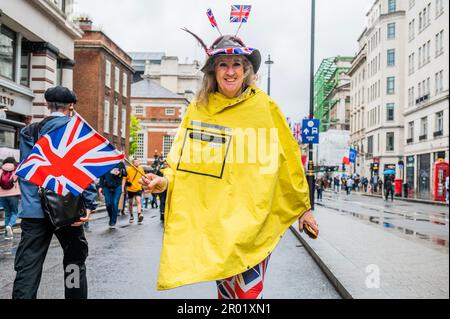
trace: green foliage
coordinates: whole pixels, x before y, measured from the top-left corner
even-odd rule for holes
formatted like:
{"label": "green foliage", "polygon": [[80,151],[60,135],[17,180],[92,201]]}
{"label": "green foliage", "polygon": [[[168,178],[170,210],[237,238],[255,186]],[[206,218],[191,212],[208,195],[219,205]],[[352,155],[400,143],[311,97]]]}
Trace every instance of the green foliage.
{"label": "green foliage", "polygon": [[129,151],[129,155],[130,157],[134,156],[135,153],[138,147],[137,141],[138,139],[138,133],[141,129],[140,124],[140,120],[134,116],[131,116],[130,125],[130,136]]}

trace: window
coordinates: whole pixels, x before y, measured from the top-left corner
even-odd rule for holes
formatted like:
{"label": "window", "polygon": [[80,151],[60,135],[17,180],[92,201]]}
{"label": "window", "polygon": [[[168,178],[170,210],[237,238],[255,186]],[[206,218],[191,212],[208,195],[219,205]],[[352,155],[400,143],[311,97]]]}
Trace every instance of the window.
{"label": "window", "polygon": [[122,138],[125,138],[126,136],[126,108],[122,108],[121,121],[121,134]]}
{"label": "window", "polygon": [[443,70],[441,70],[441,71],[435,74],[435,93],[438,94],[442,92],[443,92]]}
{"label": "window", "polygon": [[395,92],[395,77],[388,77],[387,80],[387,94],[394,94]]}
{"label": "window", "polygon": [[391,13],[396,11],[396,0],[389,0],[388,5],[388,13]]}
{"label": "window", "polygon": [[171,116],[175,115],[175,108],[170,107],[166,107],[168,108],[165,108],[165,115],[167,116]]}
{"label": "window", "polygon": [[30,52],[25,49],[25,45],[26,41],[24,38],[22,42],[21,61],[20,63],[21,67],[20,84],[24,86],[29,87],[30,83]]}
{"label": "window", "polygon": [[422,12],[420,12],[419,15],[419,33],[422,29],[423,21],[422,15]]}
{"label": "window", "polygon": [[442,135],[443,129],[443,111],[439,111],[441,112],[436,113],[435,131],[435,136],[439,135],[437,134],[436,133],[440,133],[440,135]]}
{"label": "window", "polygon": [[443,54],[444,50],[443,43],[443,35],[444,31],[443,30],[436,34],[435,39],[435,55],[436,57],[442,54]]}
{"label": "window", "polygon": [[15,70],[16,40],[15,42],[16,37],[16,33],[0,23],[0,75],[11,80],[15,80]]}
{"label": "window", "polygon": [[142,133],[138,133],[137,136],[137,148],[135,154],[136,158],[139,159],[144,159],[144,134]]}
{"label": "window", "polygon": [[104,105],[104,112],[103,123],[104,127],[103,131],[106,133],[109,133],[110,115],[110,105],[109,101],[105,100]]}
{"label": "window", "polygon": [[118,134],[118,118],[119,108],[117,104],[114,105],[113,114],[113,135],[117,136]]}
{"label": "window", "polygon": [[413,8],[415,4],[415,0],[409,0],[409,9]]}
{"label": "window", "polygon": [[388,103],[386,107],[386,120],[389,121],[394,121],[394,110],[395,106],[394,103]]}
{"label": "window", "polygon": [[174,139],[174,136],[172,135],[167,135],[163,137],[163,157],[166,158],[168,153],[169,153],[171,147]]}
{"label": "window", "polygon": [[394,132],[387,132],[386,135],[386,151],[394,151]]}
{"label": "window", "polygon": [[387,65],[390,66],[395,66],[395,49],[391,49],[387,50]]}
{"label": "window", "polygon": [[443,2],[445,0],[435,0],[436,4],[435,2],[436,8],[436,18],[440,16],[443,12],[444,11],[444,7]]}
{"label": "window", "polygon": [[143,106],[136,106],[134,107],[135,111],[135,115],[142,115],[144,114],[144,110]]}
{"label": "window", "polygon": [[373,155],[373,136],[369,136],[367,139],[367,150],[368,148],[367,152],[370,157]]}
{"label": "window", "polygon": [[395,39],[396,32],[395,23],[389,23],[387,26],[387,38],[390,39]]}
{"label": "window", "polygon": [[115,76],[114,81],[115,83],[114,88],[116,92],[119,92],[120,82],[120,70],[116,65],[115,70]]}
{"label": "window", "polygon": [[431,41],[427,41],[427,61],[426,61],[427,63],[430,62],[430,57],[431,45]]}
{"label": "window", "polygon": [[110,61],[106,60],[105,75],[105,86],[109,88],[111,87],[111,65]]}
{"label": "window", "polygon": [[408,141],[409,143],[413,142],[414,138],[414,122],[412,121],[408,123]]}
{"label": "window", "polygon": [[420,135],[419,139],[422,140],[427,139],[428,125],[428,118],[426,117],[422,118],[421,117],[421,122]]}
{"label": "window", "polygon": [[123,73],[122,86],[122,96],[127,97],[128,78],[127,74],[125,73]]}

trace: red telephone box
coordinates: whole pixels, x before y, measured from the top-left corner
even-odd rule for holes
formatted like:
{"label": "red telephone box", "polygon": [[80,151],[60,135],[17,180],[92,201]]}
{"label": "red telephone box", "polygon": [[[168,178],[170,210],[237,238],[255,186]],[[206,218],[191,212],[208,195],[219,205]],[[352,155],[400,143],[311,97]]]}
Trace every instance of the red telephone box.
{"label": "red telephone box", "polygon": [[449,176],[449,163],[441,161],[436,161],[438,162],[435,162],[433,166],[434,166],[433,191],[434,200],[439,201],[444,201],[446,200],[446,196],[445,181],[446,177]]}

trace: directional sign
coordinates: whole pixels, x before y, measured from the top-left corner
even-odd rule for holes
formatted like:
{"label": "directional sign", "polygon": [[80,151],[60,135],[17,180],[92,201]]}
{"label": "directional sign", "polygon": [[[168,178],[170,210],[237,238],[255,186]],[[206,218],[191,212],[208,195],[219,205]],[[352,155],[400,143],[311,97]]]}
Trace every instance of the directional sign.
{"label": "directional sign", "polygon": [[302,131],[301,135],[303,144],[319,144],[319,134],[320,120],[318,119],[304,119],[302,122]]}

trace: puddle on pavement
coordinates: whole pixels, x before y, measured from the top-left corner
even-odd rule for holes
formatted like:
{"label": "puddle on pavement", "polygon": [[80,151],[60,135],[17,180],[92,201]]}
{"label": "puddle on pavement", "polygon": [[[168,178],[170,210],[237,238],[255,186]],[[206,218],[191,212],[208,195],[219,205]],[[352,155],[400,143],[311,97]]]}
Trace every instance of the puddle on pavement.
{"label": "puddle on pavement", "polygon": [[[381,211],[371,207],[363,206],[359,207],[368,211],[368,214],[358,213],[353,212],[346,209],[323,205],[328,208],[337,211],[342,215],[346,216],[350,216],[381,227],[387,231],[397,234],[404,238],[417,241],[421,243],[425,243],[433,248],[445,253],[449,253],[449,244],[448,235],[444,236],[419,232],[413,229],[396,225],[400,221],[406,221],[410,222],[431,224],[439,226],[444,226],[448,231],[448,214],[437,212],[432,213],[414,212],[409,212],[389,211],[385,210]],[[370,211],[375,211],[379,214],[371,214]],[[379,221],[381,217],[383,221]]]}

